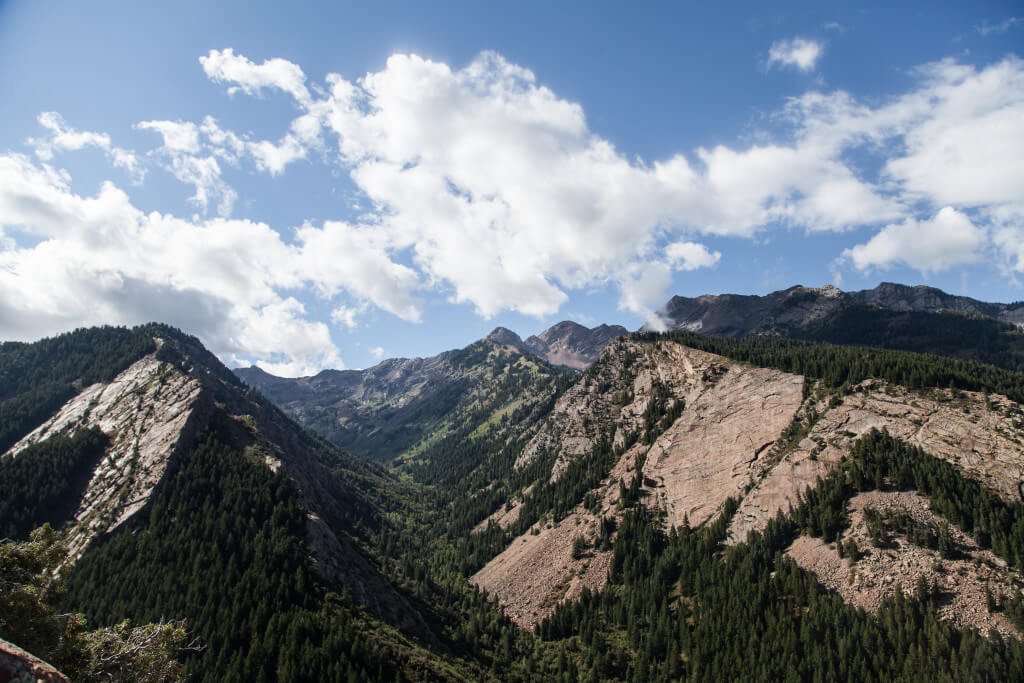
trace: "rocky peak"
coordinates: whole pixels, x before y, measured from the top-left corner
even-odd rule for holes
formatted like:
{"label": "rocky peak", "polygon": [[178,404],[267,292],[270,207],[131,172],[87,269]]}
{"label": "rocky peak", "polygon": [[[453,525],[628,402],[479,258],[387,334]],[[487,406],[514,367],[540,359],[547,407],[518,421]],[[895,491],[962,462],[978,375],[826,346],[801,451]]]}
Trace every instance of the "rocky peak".
{"label": "rocky peak", "polygon": [[588,328],[572,321],[561,321],[537,335],[529,337],[524,343],[524,347],[554,365],[561,365],[583,370],[596,361],[607,344],[616,337],[628,334],[626,328],[617,325],[611,326],[603,324],[594,328]]}
{"label": "rocky peak", "polygon": [[485,340],[493,342],[502,345],[510,345],[521,348],[524,348],[524,343],[520,336],[514,332],[504,327],[499,326],[486,336]]}

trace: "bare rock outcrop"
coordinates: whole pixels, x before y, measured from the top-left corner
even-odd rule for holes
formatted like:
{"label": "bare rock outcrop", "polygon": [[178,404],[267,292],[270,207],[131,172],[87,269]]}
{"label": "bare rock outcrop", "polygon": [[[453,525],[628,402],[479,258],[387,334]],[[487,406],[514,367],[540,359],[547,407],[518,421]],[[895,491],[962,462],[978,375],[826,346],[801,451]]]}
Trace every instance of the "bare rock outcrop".
{"label": "bare rock outcrop", "polygon": [[[915,493],[874,491],[857,495],[849,503],[851,526],[843,534],[843,543],[855,542],[863,555],[855,562],[840,557],[834,544],[827,544],[821,539],[801,535],[786,552],[801,568],[815,573],[821,583],[834,590],[851,604],[875,613],[885,599],[900,591],[909,596],[914,594],[921,579],[934,591],[938,618],[951,621],[961,627],[973,627],[987,635],[992,628],[1005,637],[1021,638],[1021,634],[1004,614],[988,611],[986,589],[995,597],[1016,594],[1024,584],[1017,572],[1007,569],[1005,562],[988,551],[978,547],[974,540],[931,511],[927,499]],[[962,550],[963,557],[959,559],[942,558],[938,552],[912,544],[904,534],[896,534],[893,548],[873,548],[868,534],[864,510],[870,507],[883,513],[897,511],[908,515],[918,523],[933,527],[944,526]]]}
{"label": "bare rock outcrop", "polygon": [[[605,358],[560,398],[548,420],[524,451],[516,465],[522,466],[546,450],[555,454],[551,479],[558,479],[572,460],[584,456],[603,434],[613,433],[616,446],[644,431],[644,414],[659,388],[684,405],[681,416],[649,446],[640,441],[624,452],[608,476],[595,491],[601,508],[596,514],[580,506],[558,523],[540,524],[516,539],[470,580],[498,597],[511,619],[524,628],[531,628],[553,611],[558,602],[575,597],[585,584],[594,591],[605,584],[609,558],[603,552],[577,561],[571,557],[576,536],[593,537],[602,516],[619,517],[624,513],[618,508],[619,482],[630,483],[637,456],[646,456],[641,497],[646,504],[665,509],[668,524],[680,525],[687,516],[697,525],[717,513],[727,498],[742,493],[752,479],[757,459],[790,423],[802,401],[804,378],[776,371],[750,368],[669,341],[650,345],[621,339],[605,349]],[[499,524],[504,517],[497,513],[492,519]],[[518,514],[514,504],[508,514]]]}
{"label": "bare rock outcrop", "polygon": [[8,641],[0,639],[0,681],[7,683],[68,683],[69,679],[51,665]]}
{"label": "bare rock outcrop", "polygon": [[110,445],[94,471],[67,531],[71,560],[77,559],[95,536],[116,529],[144,506],[181,443],[189,441],[209,417],[209,402],[202,400],[202,383],[152,354],[139,360],[121,373],[111,382],[92,385],[66,403],[56,415],[14,445],[8,452],[16,458],[28,446],[57,434],[70,434],[80,429],[99,427],[110,439]]}
{"label": "bare rock outcrop", "polygon": [[726,370],[718,381],[701,392],[690,402],[680,418],[658,439],[648,453],[643,471],[645,484],[653,493],[652,500],[666,509],[668,525],[680,526],[686,517],[691,525],[701,524],[715,514],[729,496],[741,496],[752,479],[755,462],[779,437],[792,420],[802,401],[803,378],[774,370],[747,368],[725,365]]}
{"label": "bare rock outcrop", "polygon": [[[559,603],[578,598],[585,587],[596,592],[606,584],[612,553],[594,548],[599,532],[601,517],[621,517],[622,511],[616,509],[618,483],[631,475],[631,466],[639,446],[623,454],[608,477],[598,487],[599,510],[596,514],[578,505],[569,516],[557,523],[538,523],[528,532],[518,537],[501,553],[470,578],[470,582],[498,598],[507,616],[521,628],[531,630],[554,611]],[[581,557],[573,557],[573,548],[577,537],[582,537],[591,548]]]}
{"label": "bare rock outcrop", "polygon": [[767,520],[796,503],[798,493],[814,485],[817,477],[826,475],[849,452],[857,439],[873,428],[888,430],[893,436],[923,448],[931,455],[951,462],[966,474],[1007,499],[1015,499],[1024,461],[1020,451],[1024,446],[1024,430],[1018,427],[1021,407],[1003,396],[946,390],[912,391],[877,380],[866,380],[836,406],[818,405],[821,414],[805,438],[776,464],[743,500],[730,529],[732,541],[742,541],[749,530],[762,528]]}

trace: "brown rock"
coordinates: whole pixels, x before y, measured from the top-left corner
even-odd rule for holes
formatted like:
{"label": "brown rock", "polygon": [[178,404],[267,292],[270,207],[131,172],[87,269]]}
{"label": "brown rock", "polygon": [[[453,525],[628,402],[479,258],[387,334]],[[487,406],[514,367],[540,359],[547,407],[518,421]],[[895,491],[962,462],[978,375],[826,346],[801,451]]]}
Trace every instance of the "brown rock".
{"label": "brown rock", "polygon": [[0,639],[0,680],[12,683],[54,683],[61,682],[66,683],[70,680],[56,669],[47,663],[6,640]]}

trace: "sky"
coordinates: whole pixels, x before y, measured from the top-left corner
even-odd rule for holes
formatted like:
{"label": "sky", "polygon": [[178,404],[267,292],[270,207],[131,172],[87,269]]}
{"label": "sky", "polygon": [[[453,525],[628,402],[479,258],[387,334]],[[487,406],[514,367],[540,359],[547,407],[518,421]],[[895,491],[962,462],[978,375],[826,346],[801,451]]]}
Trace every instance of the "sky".
{"label": "sky", "polygon": [[927,285],[988,301],[1024,301],[1024,6],[1019,2],[926,3],[314,2],[0,2],[0,340],[33,340],[82,326],[163,321],[196,335],[229,366],[256,364],[278,375],[298,376],[329,368],[366,368],[387,357],[427,356],[466,345],[500,324],[528,337],[559,321],[659,326],[662,305],[673,295],[762,294],[800,284],[858,290],[886,281]]}

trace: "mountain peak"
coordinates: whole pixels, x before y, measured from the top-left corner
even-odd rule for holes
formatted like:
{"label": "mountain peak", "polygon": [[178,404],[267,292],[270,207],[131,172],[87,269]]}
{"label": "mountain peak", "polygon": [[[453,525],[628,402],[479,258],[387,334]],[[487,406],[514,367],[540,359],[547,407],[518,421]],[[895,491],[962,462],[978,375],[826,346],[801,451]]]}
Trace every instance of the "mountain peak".
{"label": "mountain peak", "polygon": [[566,320],[558,323],[545,330],[538,335],[529,337],[524,343],[526,348],[555,365],[562,365],[578,369],[584,369],[597,360],[605,346],[614,338],[628,333],[625,327],[617,326],[601,325],[592,329],[575,322]]}
{"label": "mountain peak", "polygon": [[485,337],[486,340],[499,344],[506,345],[510,345],[523,348],[523,340],[519,335],[505,327],[498,326]]}
{"label": "mountain peak", "polygon": [[926,314],[955,312],[981,316],[1019,325],[1024,324],[1024,306],[1016,304],[987,303],[963,296],[953,295],[926,285],[911,286],[884,281],[874,288],[847,293],[830,284],[817,288],[798,285],[762,296],[726,294],[701,296],[694,298],[674,296],[666,304],[665,311],[670,327],[718,336],[742,336],[755,334],[794,336],[813,333],[820,336],[822,325],[865,305],[892,312]]}

